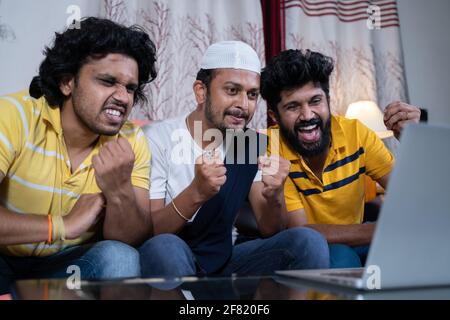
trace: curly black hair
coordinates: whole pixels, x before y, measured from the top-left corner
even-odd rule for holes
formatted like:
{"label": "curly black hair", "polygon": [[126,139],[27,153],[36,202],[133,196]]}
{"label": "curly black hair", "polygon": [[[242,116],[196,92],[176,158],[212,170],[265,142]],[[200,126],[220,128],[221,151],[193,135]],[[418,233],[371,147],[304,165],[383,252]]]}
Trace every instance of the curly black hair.
{"label": "curly black hair", "polygon": [[263,70],[261,74],[261,95],[266,101],[270,109],[277,113],[277,105],[281,100],[281,92],[285,90],[290,90],[301,87],[311,81],[316,84],[319,84],[325,93],[329,103],[329,78],[334,67],[333,59],[318,52],[307,50],[306,51],[290,49],[282,52],[271,59],[267,65]]}
{"label": "curly black hair", "polygon": [[117,53],[126,55],[137,61],[139,75],[138,87],[135,92],[134,103],[147,101],[143,91],[146,84],[154,80],[157,74],[155,67],[156,57],[156,50],[155,46],[144,29],[138,26],[125,27],[110,20],[92,17],[81,19],[79,28],[69,28],[62,33],[55,33],[55,39],[52,47],[45,47],[44,53],[45,57],[39,68],[39,76],[34,77],[30,84],[29,91],[31,96],[38,98],[44,95],[50,106],[62,106],[65,98],[59,87],[62,80],[68,77],[77,77],[80,68],[91,59],[100,59],[111,53]]}

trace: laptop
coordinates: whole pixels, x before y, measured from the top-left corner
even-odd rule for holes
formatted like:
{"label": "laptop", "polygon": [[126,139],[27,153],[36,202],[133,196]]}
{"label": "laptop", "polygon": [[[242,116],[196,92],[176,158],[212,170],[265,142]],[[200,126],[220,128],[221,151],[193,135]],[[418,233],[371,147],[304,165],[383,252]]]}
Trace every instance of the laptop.
{"label": "laptop", "polygon": [[381,209],[373,239],[364,268],[348,269],[300,270],[276,271],[279,275],[362,290],[381,289],[395,289],[446,286],[450,286],[450,127],[421,124],[412,124],[406,127],[402,135],[395,166],[391,174],[384,203]]}

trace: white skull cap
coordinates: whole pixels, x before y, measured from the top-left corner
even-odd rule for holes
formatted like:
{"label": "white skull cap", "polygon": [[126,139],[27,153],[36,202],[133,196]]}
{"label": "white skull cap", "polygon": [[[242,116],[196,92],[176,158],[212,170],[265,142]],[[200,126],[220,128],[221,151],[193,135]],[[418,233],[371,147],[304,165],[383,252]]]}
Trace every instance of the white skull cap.
{"label": "white skull cap", "polygon": [[260,74],[261,70],[261,63],[257,54],[253,48],[244,42],[238,41],[222,41],[210,45],[206,51],[202,59],[201,66],[202,69],[214,69],[227,68],[247,70]]}

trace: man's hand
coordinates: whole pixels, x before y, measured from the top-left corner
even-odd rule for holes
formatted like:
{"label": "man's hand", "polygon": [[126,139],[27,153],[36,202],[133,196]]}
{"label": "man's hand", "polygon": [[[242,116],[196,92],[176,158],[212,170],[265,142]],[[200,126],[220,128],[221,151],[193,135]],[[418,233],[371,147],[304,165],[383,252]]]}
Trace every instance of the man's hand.
{"label": "man's hand", "polygon": [[262,181],[264,185],[262,190],[262,194],[266,199],[270,199],[277,196],[281,192],[283,191],[285,181],[289,173],[291,162],[281,157],[275,155],[271,155],[270,157],[265,156],[259,157],[258,161],[259,167],[262,171]]}
{"label": "man's hand", "polygon": [[92,163],[94,168],[96,181],[98,186],[102,191],[106,198],[122,188],[124,186],[131,183],[131,174],[133,169],[135,158],[134,153],[130,144],[126,139],[120,137],[116,140],[107,142],[101,148],[98,155],[93,156]]}
{"label": "man's hand", "polygon": [[211,156],[204,154],[196,159],[195,164],[195,176],[193,181],[191,185],[197,192],[200,198],[200,201],[206,201],[212,197],[219,192],[221,186],[225,184],[226,180],[226,169],[223,162],[220,158],[219,152],[215,151]]}
{"label": "man's hand", "polygon": [[421,112],[419,108],[402,102],[397,101],[390,104],[385,108],[384,113],[384,123],[389,130],[393,130],[395,137],[399,139],[402,131],[406,123],[418,123],[420,119]]}
{"label": "man's hand", "polygon": [[72,209],[68,215],[63,217],[66,233],[66,239],[75,239],[79,237],[96,223],[101,216],[102,211],[103,213],[104,205],[105,201],[101,193],[96,194],[85,194],[81,195]]}

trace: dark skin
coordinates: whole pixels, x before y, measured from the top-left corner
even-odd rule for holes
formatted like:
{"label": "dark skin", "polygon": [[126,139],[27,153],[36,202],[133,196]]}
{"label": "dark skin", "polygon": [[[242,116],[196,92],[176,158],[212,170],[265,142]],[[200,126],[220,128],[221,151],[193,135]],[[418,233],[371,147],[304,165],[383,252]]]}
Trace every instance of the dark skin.
{"label": "dark skin", "polygon": [[[61,90],[68,98],[64,103],[61,114],[64,137],[73,170],[75,170],[92,150],[98,140],[100,134],[113,135],[117,134],[131,111],[134,101],[134,95],[138,81],[138,70],[136,60],[121,54],[110,54],[100,60],[92,60],[82,67],[77,77],[61,83]],[[119,138],[109,141],[102,146],[98,154],[92,157],[92,164],[94,168],[96,181],[105,199],[106,205],[103,228],[104,239],[117,240],[133,245],[137,245],[152,235],[152,223],[149,214],[148,191],[142,188],[134,187],[131,183],[131,174],[135,159],[131,146],[125,138]]]}
{"label": "dark skin", "polygon": [[[269,115],[278,121],[283,123],[286,128],[293,128],[295,122],[299,119],[306,121],[319,117],[325,122],[330,116],[330,110],[324,90],[310,82],[302,87],[281,92],[281,100],[277,106],[277,116],[273,111],[269,111]],[[305,209],[294,210],[289,213],[288,227],[295,227],[304,226],[312,228],[318,231],[327,239],[328,243],[339,243],[354,246],[365,245],[370,244],[375,228],[375,224],[354,224],[348,225],[326,224],[308,224]],[[396,102],[386,107],[384,117],[387,128],[393,130],[396,137],[400,137],[401,131],[407,122],[418,122],[420,118],[420,110],[416,107],[402,103]],[[325,163],[330,147],[328,147],[319,155],[312,157],[303,157],[304,160],[319,180],[322,180],[322,175]],[[384,188],[388,186],[389,173],[376,181]],[[299,135],[299,139],[303,138]]]}
{"label": "dark skin", "polygon": [[[129,115],[134,102],[134,95],[138,81],[138,68],[135,60],[127,56],[119,54],[108,54],[102,59],[90,60],[80,68],[77,77],[67,78],[60,83],[60,89],[66,98],[61,108],[61,123],[64,135],[64,141],[71,164],[70,169],[73,174],[92,151],[101,135],[116,135]],[[135,246],[152,235],[152,227],[147,190],[135,187],[131,183],[131,174],[134,162],[134,155],[128,140],[120,138],[105,143],[92,159],[97,184],[103,193],[81,195],[72,209],[64,218],[66,239],[75,239],[95,225],[99,219],[104,218],[103,233],[105,239],[118,240]],[[48,236],[48,217],[31,213],[24,215],[18,214],[0,206],[0,245],[21,244],[46,241]],[[0,172],[0,184],[6,173]]]}
{"label": "dark skin", "polygon": [[[210,84],[210,103],[211,107],[209,119],[206,115],[207,101],[207,87],[200,81],[195,81],[193,88],[198,107],[187,118],[190,128],[194,128],[194,121],[202,121],[203,133],[207,130],[222,127],[236,129],[243,128],[250,119],[238,118],[226,114],[226,110],[239,110],[253,116],[259,92],[259,75],[251,71],[219,68]],[[253,182],[249,195],[249,199],[255,215],[259,229],[264,236],[269,236],[285,228],[287,219],[287,213],[284,200],[284,182],[289,171],[290,162],[277,156],[259,158],[259,165],[262,170],[262,182]],[[177,207],[186,218],[190,219],[201,205],[217,193],[226,180],[226,168],[217,153],[213,159],[208,159],[202,156],[196,159],[195,176],[191,184],[174,199]],[[179,216],[171,204],[165,204],[165,199],[151,199],[152,215],[155,228],[155,234],[179,232],[187,222]],[[205,148],[209,145],[208,141],[197,141],[198,146]]]}

